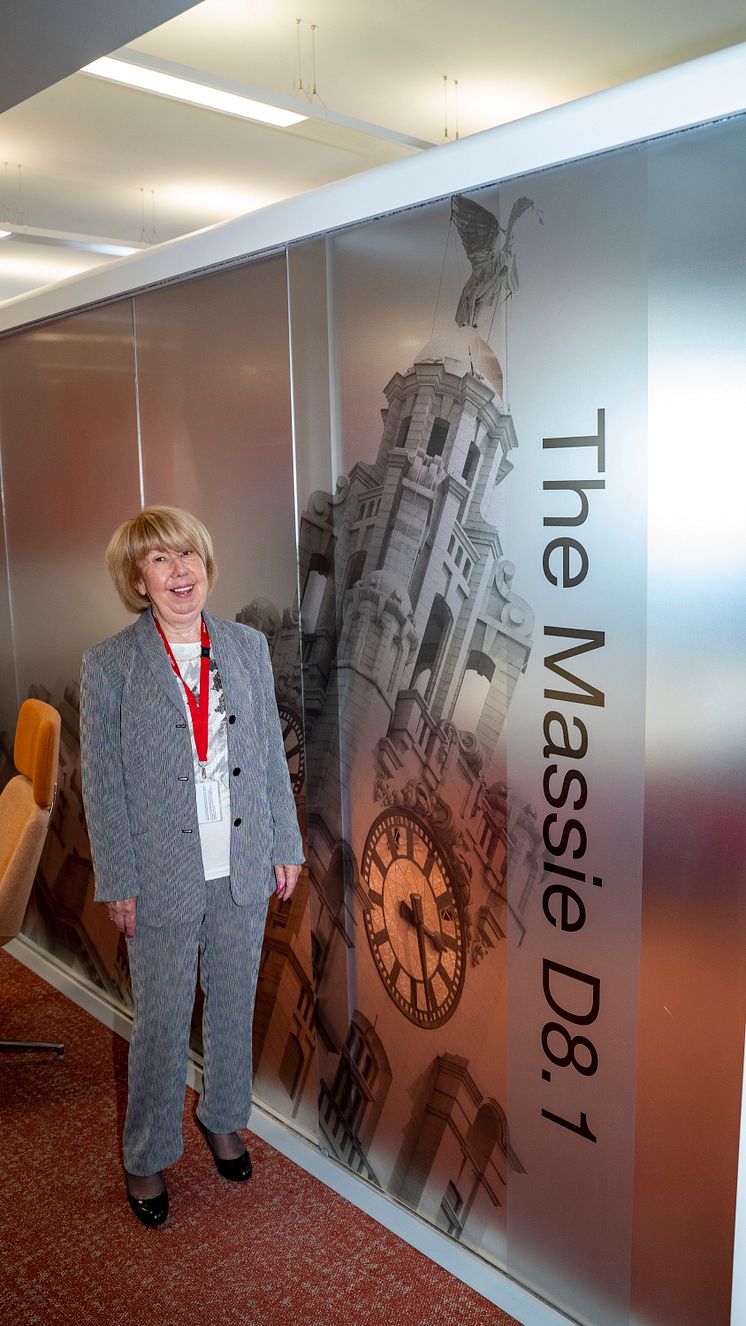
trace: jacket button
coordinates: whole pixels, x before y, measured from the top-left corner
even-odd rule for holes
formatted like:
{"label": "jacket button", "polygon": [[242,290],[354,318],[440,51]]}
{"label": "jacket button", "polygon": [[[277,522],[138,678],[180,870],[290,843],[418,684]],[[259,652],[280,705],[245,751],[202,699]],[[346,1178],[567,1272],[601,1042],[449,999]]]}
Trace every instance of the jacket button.
{"label": "jacket button", "polygon": [[194,831],[190,828],[182,828],[182,830],[181,830],[183,834],[190,834]]}
{"label": "jacket button", "polygon": [[236,766],[233,770],[233,776],[237,777],[238,776],[240,775],[241,771],[240,767]]}
{"label": "jacket button", "polygon": [[233,823],[235,827],[239,827],[240,826],[242,822],[241,817],[236,817],[238,818],[234,819]]}
{"label": "jacket button", "polygon": [[234,724],[236,720],[236,715],[232,714],[228,716],[228,721],[230,724]]}
{"label": "jacket button", "polygon": [[185,775],[183,776],[178,776],[178,781],[183,782],[187,782],[189,781],[189,777]]}
{"label": "jacket button", "polygon": [[180,729],[186,728],[186,722],[184,721],[179,721],[176,723],[176,727]]}

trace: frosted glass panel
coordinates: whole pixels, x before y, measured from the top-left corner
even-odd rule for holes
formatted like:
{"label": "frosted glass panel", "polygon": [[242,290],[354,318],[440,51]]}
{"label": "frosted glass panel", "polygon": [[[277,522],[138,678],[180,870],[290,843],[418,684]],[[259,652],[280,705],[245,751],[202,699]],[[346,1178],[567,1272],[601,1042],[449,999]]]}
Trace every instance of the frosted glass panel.
{"label": "frosted glass panel", "polygon": [[135,307],[145,501],[171,503],[194,511],[214,534],[220,576],[210,602],[214,611],[231,618],[259,595],[271,601],[279,611],[293,600],[296,585],[285,258],[274,258],[136,297]]}
{"label": "frosted glass panel", "polygon": [[650,285],[649,639],[646,735],[646,799],[633,1298],[641,1319],[662,1326],[730,1323],[730,1287],[745,997],[746,887],[743,799],[746,782],[746,706],[742,687],[746,646],[746,522],[744,518],[746,383],[746,274],[742,218],[746,202],[746,125],[743,118],[648,148]]}
{"label": "frosted glass panel", "polygon": [[125,301],[6,339],[0,347],[0,414],[8,544],[20,693],[23,698],[32,684],[45,684],[55,696],[78,673],[82,648],[126,624],[127,617],[113,592],[102,557],[113,528],[139,504],[136,414],[131,304]]}
{"label": "frosted glass panel", "polygon": [[18,707],[16,691],[15,665],[10,613],[9,588],[2,513],[0,511],[0,730],[4,735],[4,756],[9,755],[12,746]]}
{"label": "frosted glass panel", "polygon": [[125,947],[103,908],[92,903],[93,879],[81,800],[78,711],[80,660],[85,648],[124,627],[129,619],[114,593],[103,556],[112,530],[139,505],[137,426],[131,303],[124,301],[8,338],[0,344],[0,432],[19,699],[33,693],[61,709],[62,731],[58,798],[24,931],[77,973],[94,982],[115,999],[129,1000]]}

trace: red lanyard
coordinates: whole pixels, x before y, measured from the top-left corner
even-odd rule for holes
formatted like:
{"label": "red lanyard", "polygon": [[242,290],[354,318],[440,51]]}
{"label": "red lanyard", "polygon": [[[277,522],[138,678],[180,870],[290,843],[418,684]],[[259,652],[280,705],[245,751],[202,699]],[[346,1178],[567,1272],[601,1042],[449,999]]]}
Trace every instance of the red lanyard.
{"label": "red lanyard", "polygon": [[162,639],[174,672],[184,688],[191,718],[198,761],[202,768],[202,776],[206,776],[208,745],[210,639],[204,618],[201,619],[201,653],[199,695],[199,703],[183,678],[176,659],[158,620],[154,615],[155,624]]}

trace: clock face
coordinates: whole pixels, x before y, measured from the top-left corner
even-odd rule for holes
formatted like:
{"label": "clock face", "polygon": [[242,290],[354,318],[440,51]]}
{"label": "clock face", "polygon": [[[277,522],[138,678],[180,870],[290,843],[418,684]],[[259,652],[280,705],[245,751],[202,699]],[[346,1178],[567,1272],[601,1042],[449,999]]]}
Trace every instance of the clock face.
{"label": "clock face", "polygon": [[463,916],[445,857],[425,825],[406,811],[384,812],[370,830],[363,855],[362,874],[371,904],[365,915],[366,932],[378,972],[391,998],[406,1017],[422,1027],[437,1027],[453,1014],[461,994],[465,969],[465,941]]}
{"label": "clock face", "polygon": [[303,731],[300,721],[292,711],[281,705],[278,710],[281,722],[282,732],[292,789],[294,794],[299,793],[303,786],[305,766],[304,761]]}

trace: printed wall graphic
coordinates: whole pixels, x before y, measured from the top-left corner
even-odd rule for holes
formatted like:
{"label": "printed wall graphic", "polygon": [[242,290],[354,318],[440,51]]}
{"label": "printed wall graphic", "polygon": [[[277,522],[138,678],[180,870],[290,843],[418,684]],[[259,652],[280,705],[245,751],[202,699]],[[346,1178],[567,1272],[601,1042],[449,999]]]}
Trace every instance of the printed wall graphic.
{"label": "printed wall graphic", "polygon": [[[518,576],[501,532],[500,489],[509,484],[519,438],[504,399],[504,369],[483,332],[504,340],[505,300],[518,284],[514,244],[518,220],[534,203],[521,196],[509,207],[505,230],[491,210],[464,196],[437,208],[441,244],[427,251],[433,283],[422,280],[409,314],[424,329],[423,342],[384,383],[383,422],[373,456],[349,435],[343,401],[338,451],[348,466],[333,492],[315,491],[301,514],[299,551],[308,799],[308,853],[313,890],[321,1138],[332,1154],[451,1233],[504,1263],[506,1190],[509,1173],[523,1174],[523,1162],[511,1141],[506,1102],[506,938],[519,943],[539,865],[540,840],[534,814],[524,806],[509,821],[501,730],[532,643],[533,611],[514,585]],[[391,246],[367,227],[350,238],[374,257],[384,289],[368,303],[365,264],[357,251],[345,266],[334,241],[324,257],[335,293],[343,290],[352,314],[346,319],[338,301],[329,312],[341,347],[368,346],[367,322],[385,307],[390,317],[389,351],[408,336],[410,325],[387,302]],[[506,880],[509,833],[514,857],[522,862],[525,894],[517,907],[509,907]],[[444,245],[461,293],[437,299],[437,267]],[[343,395],[348,388],[343,348],[338,368]]]}
{"label": "printed wall graphic", "polygon": [[[458,322],[474,272],[458,232],[452,200],[367,224],[290,253],[299,494],[310,867],[313,880],[321,1139],[332,1154],[584,1321],[629,1322],[633,1311],[633,1202],[641,1190],[635,1143],[636,1057],[645,746],[648,334],[647,206],[650,161],[636,150],[478,194],[478,204],[505,223],[522,197],[533,200],[513,221],[507,279],[480,319],[479,340]],[[453,620],[434,597],[428,578],[457,551],[452,528],[438,532],[436,491],[420,492],[434,420],[463,428],[458,409],[490,386],[509,458],[487,517],[508,574],[497,619],[504,625],[513,599],[523,614],[522,660],[515,667],[496,634],[471,641],[467,616],[457,654],[447,658]],[[493,930],[477,882],[487,876],[472,813],[478,807],[505,841],[504,913]],[[460,873],[469,880],[468,917],[457,905],[444,929],[438,905]],[[450,722],[463,749],[450,750],[443,770],[428,761]],[[489,704],[491,663],[506,668],[497,720]],[[490,625],[471,575],[465,591],[476,622]],[[463,699],[461,689],[472,649],[486,656]],[[570,749],[583,724],[590,743],[580,763]],[[442,426],[430,450],[447,452],[454,436]],[[314,399],[324,427],[314,434],[305,410]],[[313,388],[320,372],[330,391],[325,402]],[[508,245],[501,233],[489,253]],[[727,1253],[720,1276],[727,1293]]]}

